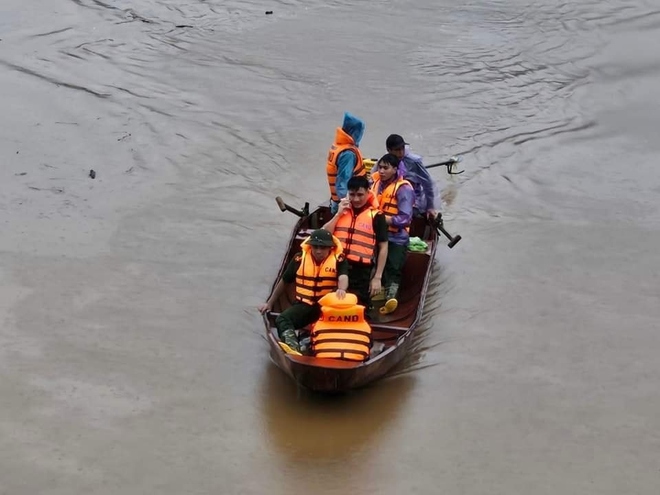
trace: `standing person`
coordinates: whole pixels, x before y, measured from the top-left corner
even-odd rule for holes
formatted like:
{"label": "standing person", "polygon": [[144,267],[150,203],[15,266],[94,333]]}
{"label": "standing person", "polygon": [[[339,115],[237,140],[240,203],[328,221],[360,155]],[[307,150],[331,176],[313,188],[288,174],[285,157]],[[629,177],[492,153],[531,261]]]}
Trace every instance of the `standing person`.
{"label": "standing person", "polygon": [[257,308],[262,314],[272,310],[272,306],[284,291],[287,284],[296,283],[295,302],[278,316],[275,323],[281,341],[280,345],[286,352],[300,355],[300,345],[295,331],[317,321],[322,313],[318,302],[323,296],[336,290],[338,299],[344,299],[348,285],[348,267],[340,241],[327,230],[317,229],[301,243],[302,252],[295,255],[293,259],[288,265],[269,299]]}
{"label": "standing person", "polygon": [[388,254],[384,274],[386,304],[379,310],[384,314],[393,312],[398,305],[397,296],[403,268],[406,258],[409,239],[409,229],[413,216],[413,205],[415,201],[415,194],[413,188],[409,182],[403,178],[404,171],[400,161],[395,155],[388,153],[379,159],[376,165],[378,171],[372,174],[373,184],[371,190],[374,194],[378,203],[380,211],[384,213],[388,229]]}
{"label": "standing person", "polygon": [[422,161],[422,157],[411,152],[403,137],[397,134],[392,134],[386,138],[386,147],[387,151],[403,161],[406,168],[404,178],[410,182],[415,192],[415,202],[414,211],[415,215],[427,216],[430,219],[434,219],[438,213],[435,207],[435,202],[436,188],[434,182]]}
{"label": "standing person", "polygon": [[334,141],[329,151],[326,166],[327,178],[331,196],[330,207],[333,214],[337,212],[338,205],[341,198],[345,198],[347,194],[347,184],[349,179],[354,176],[366,176],[366,170],[363,165],[363,159],[359,149],[359,145],[364,133],[365,125],[361,119],[345,111],[342,127],[336,129]]}
{"label": "standing person", "polygon": [[348,290],[358,296],[360,303],[368,308],[370,297],[379,293],[382,287],[382,278],[388,252],[388,227],[384,216],[378,209],[374,194],[369,189],[369,180],[364,176],[351,177],[347,184],[348,198],[343,199],[339,204],[337,214],[322,227],[333,233],[341,242],[349,267],[349,286]]}

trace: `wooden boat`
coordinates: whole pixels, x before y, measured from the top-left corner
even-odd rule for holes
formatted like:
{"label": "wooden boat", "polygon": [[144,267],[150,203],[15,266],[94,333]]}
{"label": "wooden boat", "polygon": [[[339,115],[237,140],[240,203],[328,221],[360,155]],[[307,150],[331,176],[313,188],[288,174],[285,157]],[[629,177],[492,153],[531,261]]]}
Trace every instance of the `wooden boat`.
{"label": "wooden boat", "polygon": [[[420,237],[429,245],[425,252],[408,252],[400,287],[397,310],[387,315],[380,315],[378,311],[373,311],[371,321],[373,343],[372,356],[366,362],[357,362],[288,354],[281,349],[275,325],[275,318],[294,301],[295,289],[291,283],[285,293],[273,304],[273,311],[264,315],[266,337],[270,347],[270,355],[275,364],[294,380],[300,386],[316,392],[341,392],[361,387],[383,376],[397,364],[407,353],[416,327],[421,318],[440,231],[449,236],[452,246],[460,240],[460,235],[453,238],[441,227],[432,226],[424,218],[415,218],[411,227],[410,235]],[[314,230],[324,225],[331,217],[329,207],[319,207],[310,214],[307,206],[301,211],[293,209],[277,198],[281,209],[303,215],[294,228],[276,280],[271,289],[271,294],[289,262],[300,249],[301,242]],[[373,351],[378,348],[383,350],[377,353]]]}

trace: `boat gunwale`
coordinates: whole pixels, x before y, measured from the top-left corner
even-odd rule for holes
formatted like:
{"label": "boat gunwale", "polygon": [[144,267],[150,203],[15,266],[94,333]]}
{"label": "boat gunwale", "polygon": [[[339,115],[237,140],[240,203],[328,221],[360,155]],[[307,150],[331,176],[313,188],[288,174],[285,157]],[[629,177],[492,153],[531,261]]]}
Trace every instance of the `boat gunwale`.
{"label": "boat gunwale", "polygon": [[[296,381],[298,381],[292,368],[299,367],[320,370],[343,372],[364,370],[384,360],[394,353],[408,341],[413,335],[422,318],[427,293],[434,262],[439,236],[432,230],[430,250],[424,253],[409,252],[409,254],[426,256],[428,259],[426,263],[424,279],[422,281],[414,316],[407,328],[384,323],[370,322],[372,329],[379,331],[400,333],[393,344],[385,346],[384,350],[372,358],[362,362],[356,362],[354,366],[347,366],[348,361],[324,358],[316,358],[312,356],[298,356],[287,354],[280,346],[274,334],[274,328],[271,324],[270,319],[274,313],[268,312],[262,315],[271,351],[276,353],[288,363],[289,369],[284,369],[271,354],[271,359],[277,367],[281,368]],[[271,286],[269,298],[283,274],[289,262],[289,256],[297,240],[304,224],[326,207],[320,205],[304,217],[299,218],[293,228],[277,274]],[[393,367],[400,362],[403,355],[388,367],[378,378],[384,375]],[[314,361],[322,361],[326,364],[342,363],[342,366],[324,366]]]}

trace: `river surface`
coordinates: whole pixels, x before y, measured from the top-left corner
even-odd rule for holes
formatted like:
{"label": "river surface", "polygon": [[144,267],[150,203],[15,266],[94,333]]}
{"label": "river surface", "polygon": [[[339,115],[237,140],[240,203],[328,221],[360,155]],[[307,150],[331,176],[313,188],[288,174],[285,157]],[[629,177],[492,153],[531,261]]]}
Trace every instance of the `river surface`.
{"label": "river surface", "polygon": [[[0,6],[0,445],[0,495],[183,494],[657,494],[660,483],[660,200],[660,97],[660,6],[656,0],[470,0],[312,1],[290,0],[3,0]],[[362,117],[368,126],[361,146],[367,156],[380,156],[387,134],[400,133],[430,163],[461,153],[465,173],[451,177],[437,167],[432,173],[442,191],[445,226],[464,238],[453,250],[440,246],[422,326],[412,354],[388,379],[348,396],[328,399],[301,392],[270,362],[257,305],[266,298],[296,218],[276,209],[276,194],[295,206],[327,199],[323,160],[345,109]]]}

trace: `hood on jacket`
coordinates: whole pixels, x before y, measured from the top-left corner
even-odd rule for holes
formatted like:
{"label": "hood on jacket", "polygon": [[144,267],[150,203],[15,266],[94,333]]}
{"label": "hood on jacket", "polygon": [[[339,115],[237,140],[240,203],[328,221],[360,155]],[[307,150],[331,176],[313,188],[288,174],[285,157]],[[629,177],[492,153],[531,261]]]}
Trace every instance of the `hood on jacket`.
{"label": "hood on jacket", "polygon": [[404,160],[401,160],[397,168],[397,175],[399,179],[404,179],[407,173],[407,168]]}
{"label": "hood on jacket", "polygon": [[364,134],[365,128],[365,123],[358,117],[348,112],[345,112],[342,126],[342,130],[351,136],[358,147]]}

